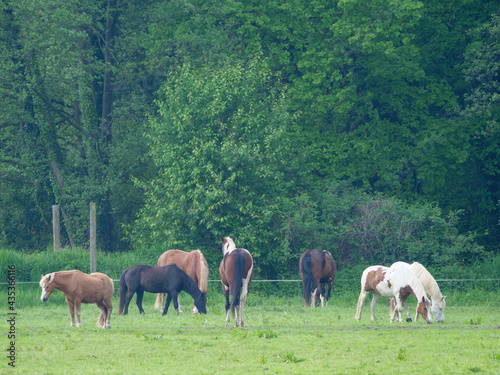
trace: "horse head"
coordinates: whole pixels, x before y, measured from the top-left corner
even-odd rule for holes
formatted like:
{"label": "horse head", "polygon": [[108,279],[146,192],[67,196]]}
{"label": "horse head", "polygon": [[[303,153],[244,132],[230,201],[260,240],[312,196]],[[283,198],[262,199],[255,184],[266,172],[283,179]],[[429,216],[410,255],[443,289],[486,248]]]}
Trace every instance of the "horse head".
{"label": "horse head", "polygon": [[235,237],[226,237],[222,238],[222,250],[223,256],[233,251],[236,247],[234,240]]}
{"label": "horse head", "polygon": [[424,296],[422,296],[422,300],[418,302],[417,310],[419,314],[423,317],[428,324],[432,323],[432,318],[430,314],[429,315],[430,307],[430,302],[428,298]]}
{"label": "horse head", "polygon": [[432,301],[432,305],[431,310],[434,317],[438,323],[440,323],[444,321],[444,310],[446,305],[445,300],[446,296],[442,296],[438,301]]}
{"label": "horse head", "polygon": [[194,302],[194,303],[198,311],[198,313],[205,314],[206,314],[206,303],[207,301],[206,292],[202,292],[199,298],[195,299]]}
{"label": "horse head", "polygon": [[42,289],[41,300],[42,302],[46,302],[55,288],[55,284],[53,282],[56,273],[52,273],[45,276],[42,273],[41,278],[39,284]]}

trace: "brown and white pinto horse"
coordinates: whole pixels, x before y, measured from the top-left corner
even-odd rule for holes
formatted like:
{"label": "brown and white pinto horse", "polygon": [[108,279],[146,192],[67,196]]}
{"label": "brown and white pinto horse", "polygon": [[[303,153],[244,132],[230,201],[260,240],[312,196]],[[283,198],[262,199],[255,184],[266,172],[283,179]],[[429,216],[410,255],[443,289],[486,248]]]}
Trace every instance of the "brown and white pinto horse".
{"label": "brown and white pinto horse", "polygon": [[375,316],[374,312],[376,303],[381,295],[387,297],[394,297],[396,305],[391,315],[390,322],[393,322],[396,315],[398,315],[398,321],[402,323],[402,303],[412,294],[417,300],[417,312],[424,318],[427,323],[432,323],[432,319],[429,313],[430,302],[426,296],[424,288],[416,276],[409,270],[403,267],[397,267],[371,266],[364,270],[361,280],[361,290],[358,301],[355,319],[359,321],[361,318],[361,312],[366,298],[370,292],[373,292],[373,298],[371,304],[371,320],[375,321]]}
{"label": "brown and white pinto horse", "polygon": [[57,289],[61,291],[65,297],[70,311],[71,321],[71,326],[75,326],[75,308],[76,310],[77,322],[76,326],[80,328],[81,324],[80,315],[81,303],[95,303],[101,311],[100,317],[98,318],[97,327],[110,328],[110,318],[112,310],[112,300],[114,289],[113,281],[107,275],[97,272],[88,275],[78,270],[72,270],[70,271],[64,271],[54,272],[46,275],[42,275],[39,284],[42,289],[41,301],[46,302],[54,290]]}
{"label": "brown and white pinto horse", "polygon": [[[224,237],[222,241],[223,258],[219,268],[223,291],[226,301],[225,307],[226,309],[226,326],[230,325],[230,312],[235,315],[235,327],[239,326],[244,327],[244,308],[249,290],[249,285],[252,279],[254,269],[253,258],[248,250],[240,248],[236,248],[233,238],[229,237]],[[232,294],[232,303],[229,302],[229,294]]]}
{"label": "brown and white pinto horse", "polygon": [[326,306],[328,306],[331,290],[334,282],[336,271],[336,265],[334,260],[330,253],[326,251],[311,249],[303,253],[299,262],[299,267],[303,283],[303,295],[305,303],[305,306],[315,307],[316,295],[319,293],[322,307],[324,306],[325,292],[325,284],[327,284],[328,288],[326,292]]}
{"label": "brown and white pinto horse", "polygon": [[[180,268],[189,276],[193,279],[203,293],[207,292],[209,269],[208,264],[203,254],[200,250],[195,250],[191,252],[187,252],[180,250],[168,250],[160,256],[157,262],[157,266],[163,266],[173,264],[177,265]],[[162,311],[165,295],[165,293],[158,293],[156,299],[155,308],[161,308]],[[178,306],[178,311],[182,313],[182,310],[178,296],[177,296]],[[192,314],[198,314],[198,310],[194,304],[193,307]]]}

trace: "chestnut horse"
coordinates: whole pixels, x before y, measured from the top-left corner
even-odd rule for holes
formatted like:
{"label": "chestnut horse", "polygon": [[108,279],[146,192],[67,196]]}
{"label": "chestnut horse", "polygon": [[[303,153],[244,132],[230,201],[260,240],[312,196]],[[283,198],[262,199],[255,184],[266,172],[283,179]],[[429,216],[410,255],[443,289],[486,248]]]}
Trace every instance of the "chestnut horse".
{"label": "chestnut horse", "polygon": [[77,322],[76,326],[81,327],[80,313],[81,307],[81,303],[96,303],[101,312],[97,322],[97,327],[110,328],[110,318],[112,310],[112,300],[114,289],[113,281],[107,275],[97,272],[88,275],[78,270],[72,270],[70,271],[64,271],[54,272],[46,275],[42,275],[39,284],[42,289],[41,301],[46,302],[54,290],[57,289],[61,291],[65,297],[70,311],[71,321],[71,326],[75,326],[75,308],[76,310]]}
{"label": "chestnut horse", "polygon": [[206,294],[201,291],[196,284],[185,272],[173,264],[160,267],[145,265],[137,265],[123,271],[120,278],[120,282],[119,315],[128,313],[128,306],[134,294],[136,293],[136,303],[141,314],[145,312],[142,306],[144,291],[152,293],[166,293],[168,294],[163,312],[163,316],[167,314],[170,303],[174,297],[174,308],[178,310],[177,297],[178,293],[183,290],[193,297],[195,305],[200,313],[206,313]]}
{"label": "chestnut horse", "polygon": [[371,304],[371,320],[375,321],[375,316],[374,312],[376,303],[381,295],[387,297],[394,297],[396,305],[394,310],[391,314],[390,322],[393,322],[396,315],[398,316],[398,321],[402,323],[402,305],[411,294],[417,299],[417,312],[425,319],[427,323],[432,323],[432,319],[428,311],[430,306],[430,302],[426,296],[424,288],[418,279],[411,271],[404,267],[396,267],[372,266],[365,269],[362,275],[361,282],[361,290],[358,301],[355,319],[359,321],[361,318],[361,312],[366,298],[370,292],[373,292],[373,298]]}
{"label": "chestnut horse", "polygon": [[[444,322],[444,310],[446,306],[445,297],[441,293],[440,289],[436,281],[423,265],[417,262],[410,264],[403,262],[396,262],[390,267],[397,266],[406,267],[412,271],[422,284],[426,292],[431,298],[431,304],[432,302],[431,310],[435,320],[438,322]],[[404,305],[407,317],[407,321],[411,321],[410,315],[406,301]],[[394,306],[394,302],[391,298],[391,313]],[[415,323],[418,319],[418,312],[415,316]]]}
{"label": "chestnut horse", "polygon": [[315,307],[316,295],[319,293],[322,307],[324,306],[325,292],[325,283],[328,287],[326,294],[326,306],[328,307],[331,291],[334,282],[336,271],[336,265],[334,260],[329,252],[313,249],[303,253],[300,259],[299,264],[300,271],[303,283],[303,295],[305,303],[305,306]]}
{"label": "chestnut horse", "polygon": [[[229,237],[224,237],[222,241],[223,258],[219,268],[223,291],[226,301],[225,305],[226,311],[226,326],[230,325],[230,312],[235,315],[235,327],[239,326],[244,327],[244,308],[254,270],[253,258],[248,250],[240,248],[236,248],[233,238]],[[229,303],[229,294],[232,294],[232,304]]]}
{"label": "chestnut horse", "polygon": [[[206,293],[207,289],[209,272],[208,264],[203,254],[200,250],[195,250],[191,252],[187,252],[180,250],[168,250],[160,256],[157,262],[157,266],[163,266],[171,264],[175,264],[184,271],[192,278],[202,292]],[[163,303],[165,295],[164,293],[158,293],[156,299],[155,308],[163,308]],[[182,313],[182,310],[178,296],[177,295],[178,311]],[[194,304],[193,307],[192,313],[197,315],[198,311]]]}

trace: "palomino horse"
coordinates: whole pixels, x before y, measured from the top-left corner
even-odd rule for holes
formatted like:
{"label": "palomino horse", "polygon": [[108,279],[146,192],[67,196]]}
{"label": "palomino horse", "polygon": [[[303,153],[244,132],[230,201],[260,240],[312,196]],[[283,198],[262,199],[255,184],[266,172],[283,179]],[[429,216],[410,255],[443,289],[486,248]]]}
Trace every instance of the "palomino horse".
{"label": "palomino horse", "polygon": [[[437,322],[444,322],[444,310],[446,306],[445,297],[441,293],[440,289],[436,281],[423,265],[417,262],[410,264],[403,262],[396,262],[391,266],[401,266],[410,269],[417,277],[423,286],[427,294],[430,295],[432,304],[431,307],[431,311],[434,317]],[[411,321],[411,319],[406,301],[404,305],[407,317],[407,321]],[[394,302],[391,299],[391,312],[393,308]],[[417,322],[418,316],[418,312],[415,316],[415,322]]]}
{"label": "palomino horse", "polygon": [[326,294],[326,305],[328,308],[328,304],[332,287],[334,282],[336,271],[336,265],[334,260],[329,252],[313,249],[303,253],[300,259],[299,264],[300,271],[303,283],[303,294],[306,307],[307,306],[315,307],[315,299],[317,294],[320,294],[321,304],[323,308],[325,296],[325,283],[328,287]]}
{"label": "palomino horse", "polygon": [[391,315],[390,322],[393,322],[397,313],[398,315],[398,321],[402,322],[401,311],[402,313],[402,303],[412,294],[417,300],[417,312],[425,319],[427,323],[432,323],[432,319],[428,311],[430,303],[426,296],[424,288],[416,276],[409,270],[403,267],[397,267],[371,266],[364,270],[361,280],[361,290],[357,306],[357,310],[355,318],[359,321],[361,318],[361,312],[366,298],[370,292],[373,292],[373,299],[371,303],[371,320],[375,321],[375,313],[374,315],[375,306],[380,296],[391,297],[395,299],[396,305],[394,310]]}
{"label": "palomino horse", "polygon": [[[163,266],[171,264],[175,264],[189,275],[198,286],[203,293],[207,292],[209,269],[208,264],[204,256],[200,250],[195,250],[191,252],[187,252],[180,250],[168,250],[161,255],[158,260],[157,266]],[[155,308],[162,308],[165,295],[164,293],[158,293],[156,299]],[[178,296],[177,295],[178,311],[182,313],[182,310]],[[192,314],[196,314],[199,312],[194,304]]]}
{"label": "palomino horse", "polygon": [[142,307],[142,302],[144,291],[152,293],[166,293],[168,294],[163,313],[163,315],[167,314],[170,303],[174,296],[174,308],[178,310],[177,297],[178,293],[183,290],[193,297],[195,305],[200,313],[206,313],[206,297],[205,293],[201,292],[196,284],[185,272],[175,265],[169,265],[160,267],[144,265],[136,265],[122,272],[120,280],[120,284],[119,315],[128,313],[128,306],[135,292],[137,293],[136,302],[140,313],[145,313]]}
{"label": "palomino horse", "polygon": [[110,318],[112,310],[112,300],[114,289],[113,281],[107,275],[96,272],[89,275],[77,270],[65,271],[54,272],[46,275],[42,275],[39,284],[42,289],[41,300],[45,303],[55,289],[61,290],[65,297],[70,311],[71,321],[71,326],[75,326],[75,307],[76,309],[77,322],[76,326],[81,327],[80,313],[81,307],[81,303],[96,303],[101,312],[97,322],[97,327],[110,328]]}
{"label": "palomino horse", "polygon": [[[232,237],[224,237],[222,241],[223,258],[219,268],[221,280],[226,301],[225,307],[226,309],[226,326],[230,325],[230,312],[235,315],[235,327],[239,326],[244,327],[244,308],[249,289],[249,285],[252,279],[254,268],[253,259],[250,253],[246,249],[238,248],[237,249]],[[232,294],[232,304],[229,303],[229,294]]]}

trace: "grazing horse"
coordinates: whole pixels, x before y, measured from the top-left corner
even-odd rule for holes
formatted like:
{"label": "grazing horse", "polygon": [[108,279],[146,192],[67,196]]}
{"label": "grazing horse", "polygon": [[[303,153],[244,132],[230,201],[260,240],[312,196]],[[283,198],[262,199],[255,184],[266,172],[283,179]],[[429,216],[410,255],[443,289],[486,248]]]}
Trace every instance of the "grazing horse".
{"label": "grazing horse", "polygon": [[[200,250],[195,250],[191,252],[187,252],[180,250],[168,250],[161,255],[158,260],[157,266],[163,266],[171,264],[175,264],[189,275],[198,286],[203,293],[207,292],[209,269],[208,264],[204,256]],[[158,293],[156,299],[155,308],[162,308],[165,295],[165,293]],[[179,299],[177,294],[178,311],[182,313],[182,310]],[[197,314],[198,310],[194,304],[192,313]]]}
{"label": "grazing horse", "polygon": [[[246,249],[237,248],[232,237],[224,237],[222,241],[223,258],[219,268],[223,291],[226,301],[225,307],[226,309],[226,326],[230,325],[230,312],[235,315],[235,327],[239,326],[244,327],[244,307],[249,289],[249,285],[252,279],[254,268],[253,259],[251,255]],[[232,294],[232,304],[229,303],[229,294]]]}
{"label": "grazing horse", "polygon": [[[437,322],[444,322],[444,310],[446,306],[445,297],[441,293],[440,289],[436,281],[423,265],[417,262],[410,264],[403,262],[396,262],[391,266],[401,266],[410,269],[417,277],[422,284],[426,292],[431,298],[431,311],[434,317]],[[404,305],[407,317],[407,321],[411,321],[411,319],[406,301]],[[391,312],[395,301],[391,299]],[[418,312],[415,316],[415,322],[417,322],[418,316]]]}
{"label": "grazing horse", "polygon": [[393,322],[396,315],[398,315],[398,321],[402,322],[401,311],[402,313],[402,303],[412,294],[417,300],[417,312],[425,319],[427,323],[432,323],[432,319],[428,311],[430,303],[426,296],[424,288],[416,276],[409,270],[403,267],[396,267],[372,266],[365,269],[362,275],[361,282],[361,290],[358,301],[355,319],[359,321],[361,318],[361,312],[366,298],[370,292],[373,292],[373,298],[371,304],[371,321],[375,320],[374,310],[380,295],[387,297],[394,297],[396,305],[389,322]]}
{"label": "grazing horse", "polygon": [[328,304],[332,287],[334,282],[336,271],[336,265],[334,260],[329,252],[313,249],[305,251],[302,255],[299,262],[299,266],[303,284],[303,295],[305,303],[305,306],[315,307],[315,299],[317,294],[320,294],[321,304],[323,308],[325,296],[325,284],[328,284],[328,288],[326,294],[326,305],[328,308]]}
{"label": "grazing horse", "polygon": [[61,291],[65,297],[70,311],[71,323],[71,327],[75,326],[75,307],[76,309],[77,322],[76,326],[81,327],[80,313],[81,307],[81,303],[96,303],[101,312],[97,322],[97,327],[110,328],[110,318],[112,310],[112,300],[114,289],[113,281],[107,275],[97,272],[90,274],[86,274],[78,270],[72,270],[70,271],[64,271],[54,272],[46,275],[42,275],[39,284],[42,289],[41,301],[46,302],[54,290],[57,289]]}
{"label": "grazing horse", "polygon": [[195,305],[200,313],[206,313],[206,294],[201,291],[193,280],[182,270],[174,264],[160,267],[144,265],[137,265],[123,271],[120,280],[120,284],[119,315],[128,313],[128,306],[135,292],[137,293],[136,302],[140,313],[145,313],[142,307],[142,302],[144,291],[152,293],[167,293],[168,295],[163,312],[163,316],[167,314],[170,303],[174,296],[174,308],[178,310],[177,295],[180,291],[184,290],[193,297]]}

